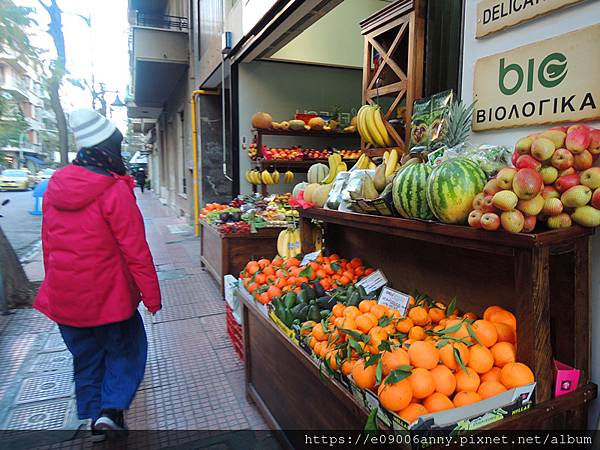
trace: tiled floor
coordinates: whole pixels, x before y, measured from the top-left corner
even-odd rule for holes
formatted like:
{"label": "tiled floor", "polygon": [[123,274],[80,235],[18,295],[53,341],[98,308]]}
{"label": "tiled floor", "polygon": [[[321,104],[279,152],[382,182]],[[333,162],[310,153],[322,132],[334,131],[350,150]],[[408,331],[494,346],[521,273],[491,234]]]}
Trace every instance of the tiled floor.
{"label": "tiled floor", "polygon": [[[149,191],[142,195],[136,192],[146,224],[148,240],[160,275],[164,309],[155,316],[143,314],[149,341],[148,361],[144,381],[127,415],[128,426],[133,430],[264,430],[266,425],[253,405],[249,404],[245,397],[243,366],[230,344],[226,333],[225,306],[216,283],[199,266],[199,242],[182,220],[175,217]],[[65,350],[55,325],[35,311],[20,311],[8,318],[0,318],[0,408],[9,413],[0,415],[0,429],[34,429],[36,420],[58,429],[80,425],[73,416],[70,356]],[[69,448],[82,448],[86,445],[83,438],[69,441]]]}

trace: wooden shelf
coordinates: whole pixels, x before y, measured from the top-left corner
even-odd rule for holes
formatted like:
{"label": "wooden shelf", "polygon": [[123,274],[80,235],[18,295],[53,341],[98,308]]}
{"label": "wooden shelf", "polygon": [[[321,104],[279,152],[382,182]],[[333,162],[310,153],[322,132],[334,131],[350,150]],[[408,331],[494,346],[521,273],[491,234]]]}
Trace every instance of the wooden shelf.
{"label": "wooden shelf", "polygon": [[360,136],[357,132],[351,133],[347,133],[335,131],[299,130],[301,131],[287,130],[263,129],[253,129],[252,131],[260,135],[280,136],[303,137],[318,137],[322,138],[326,137],[333,138],[360,138]]}
{"label": "wooden shelf", "polygon": [[[281,170],[289,170],[295,173],[306,173],[313,164],[320,163],[327,164],[327,159],[288,160],[282,159],[272,159],[270,160],[262,159],[257,161],[253,161],[253,163],[259,166],[261,170],[274,168],[281,172]],[[350,168],[358,161],[354,159],[350,160],[344,159],[343,161],[347,164],[348,168]]]}
{"label": "wooden shelf", "polygon": [[394,235],[452,246],[475,248],[479,250],[487,250],[493,253],[504,253],[501,248],[526,248],[556,245],[566,241],[595,234],[594,229],[577,226],[563,229],[551,230],[533,234],[513,234],[502,231],[490,232],[462,225],[450,225],[437,222],[385,217],[363,214],[330,210],[319,208],[313,208],[301,211],[303,217]]}

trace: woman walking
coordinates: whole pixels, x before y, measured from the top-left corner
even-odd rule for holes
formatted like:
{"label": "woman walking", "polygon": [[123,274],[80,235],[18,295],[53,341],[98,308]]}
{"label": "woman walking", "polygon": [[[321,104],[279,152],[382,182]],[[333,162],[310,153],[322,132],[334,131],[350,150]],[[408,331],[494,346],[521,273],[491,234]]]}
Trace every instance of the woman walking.
{"label": "woman walking", "polygon": [[123,136],[111,122],[91,109],[79,109],[70,114],[69,122],[80,150],[72,164],[57,171],[50,180],[43,204],[42,240],[44,257],[45,278],[33,306],[57,323],[66,345],[73,356],[77,404],[79,419],[92,419],[92,436],[94,440],[103,440],[105,431],[126,429],[122,414],[130,405],[143,377],[146,363],[147,343],[144,327],[137,309],[141,300],[150,314],[161,310],[161,295],[152,257],[145,236],[144,223],[133,193],[133,179],[127,175],[120,152]]}

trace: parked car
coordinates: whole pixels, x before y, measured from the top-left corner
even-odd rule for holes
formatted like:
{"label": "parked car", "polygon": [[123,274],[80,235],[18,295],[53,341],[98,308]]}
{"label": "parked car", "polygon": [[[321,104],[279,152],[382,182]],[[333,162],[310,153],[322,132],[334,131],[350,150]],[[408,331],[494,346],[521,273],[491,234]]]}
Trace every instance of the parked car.
{"label": "parked car", "polygon": [[47,180],[51,178],[51,177],[55,171],[55,169],[51,169],[47,168],[39,171],[38,170],[37,177],[38,182],[43,180]]}
{"label": "parked car", "polygon": [[35,184],[31,179],[29,174],[25,170],[21,169],[7,169],[1,172],[0,179],[0,190],[27,190],[34,186]]}

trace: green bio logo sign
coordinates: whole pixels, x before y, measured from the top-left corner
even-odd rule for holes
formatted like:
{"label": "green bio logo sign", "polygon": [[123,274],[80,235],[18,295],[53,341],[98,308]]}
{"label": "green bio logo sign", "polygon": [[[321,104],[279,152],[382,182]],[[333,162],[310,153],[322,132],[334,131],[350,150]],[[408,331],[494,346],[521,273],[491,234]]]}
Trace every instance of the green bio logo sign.
{"label": "green bio logo sign", "polygon": [[535,80],[542,86],[546,88],[552,88],[558,86],[565,78],[568,72],[566,56],[561,53],[555,52],[547,55],[536,67],[536,62],[535,58],[529,58],[526,68],[516,63],[507,64],[506,59],[502,57],[499,62],[499,89],[505,95],[512,95],[518,92],[526,82],[526,92],[533,92]]}

